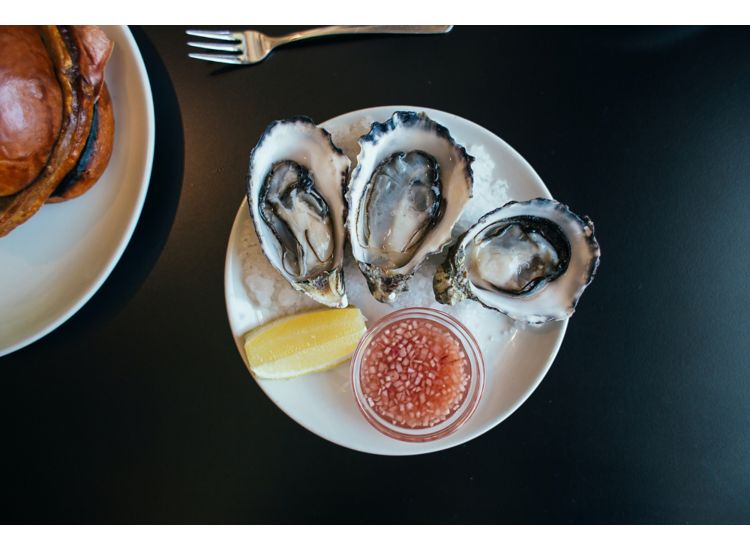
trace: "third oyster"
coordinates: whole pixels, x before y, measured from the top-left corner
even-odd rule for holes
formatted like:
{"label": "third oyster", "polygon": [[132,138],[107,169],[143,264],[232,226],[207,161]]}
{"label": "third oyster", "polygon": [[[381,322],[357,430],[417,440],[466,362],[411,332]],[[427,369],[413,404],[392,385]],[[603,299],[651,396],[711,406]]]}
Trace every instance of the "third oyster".
{"label": "third oyster", "polygon": [[572,315],[579,299],[587,285],[592,281],[599,263],[600,250],[594,234],[594,224],[587,218],[580,218],[564,205],[552,200],[539,198],[524,202],[512,201],[502,207],[486,214],[459,239],[449,252],[446,260],[437,270],[434,280],[435,297],[440,303],[453,304],[465,298],[471,298],[490,308],[495,309],[517,320],[532,324],[565,319]]}

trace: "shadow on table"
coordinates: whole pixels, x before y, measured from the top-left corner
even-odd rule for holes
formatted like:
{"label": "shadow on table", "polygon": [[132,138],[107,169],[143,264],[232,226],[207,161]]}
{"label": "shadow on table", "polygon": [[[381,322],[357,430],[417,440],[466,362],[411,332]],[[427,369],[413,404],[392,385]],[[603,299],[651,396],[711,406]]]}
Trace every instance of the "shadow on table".
{"label": "shadow on table", "polygon": [[115,316],[128,302],[141,286],[155,265],[165,245],[175,217],[181,191],[184,168],[184,135],[180,111],[174,88],[165,66],[156,50],[144,32],[138,28],[131,28],[144,60],[153,94],[155,116],[155,150],[150,182],[142,212],[132,237],[117,265],[102,286],[84,307],[59,328],[30,347],[59,340],[73,340]]}

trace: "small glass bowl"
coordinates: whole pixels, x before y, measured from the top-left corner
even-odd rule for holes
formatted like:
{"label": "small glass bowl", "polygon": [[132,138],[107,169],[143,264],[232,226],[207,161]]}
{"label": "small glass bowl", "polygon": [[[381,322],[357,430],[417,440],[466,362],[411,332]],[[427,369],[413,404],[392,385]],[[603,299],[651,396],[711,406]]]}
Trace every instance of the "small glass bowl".
{"label": "small glass bowl", "polygon": [[[420,307],[413,307],[399,310],[385,316],[376,322],[366,333],[360,341],[352,359],[351,380],[358,407],[368,422],[380,432],[397,440],[409,442],[427,442],[442,438],[454,432],[469,419],[476,409],[483,391],[485,378],[485,367],[482,355],[476,340],[466,327],[453,317],[439,310]],[[436,323],[447,329],[459,340],[469,362],[469,379],[468,388],[461,404],[449,417],[433,426],[425,428],[411,428],[394,424],[379,415],[368,402],[361,385],[361,372],[364,355],[374,338],[382,331],[394,323],[409,319],[425,319]]]}

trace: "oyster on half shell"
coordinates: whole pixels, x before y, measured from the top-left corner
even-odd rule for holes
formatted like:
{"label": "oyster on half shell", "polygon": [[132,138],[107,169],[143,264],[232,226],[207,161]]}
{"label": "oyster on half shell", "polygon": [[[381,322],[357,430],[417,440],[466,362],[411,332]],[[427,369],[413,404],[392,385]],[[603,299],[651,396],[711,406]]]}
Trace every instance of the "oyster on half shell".
{"label": "oyster on half shell", "polygon": [[348,186],[347,198],[349,209],[347,229],[353,255],[366,279],[372,295],[381,302],[392,302],[400,292],[406,290],[408,280],[427,257],[441,250],[451,238],[451,231],[467,201],[471,198],[473,182],[471,166],[473,159],[462,146],[455,143],[448,130],[421,113],[399,111],[383,123],[374,123],[369,133],[359,139],[360,152]]}
{"label": "oyster on half shell", "polygon": [[343,275],[344,227],[346,211],[344,192],[351,162],[333,143],[328,132],[318,127],[307,116],[273,121],[267,128],[251,153],[247,189],[249,209],[263,252],[270,262],[291,285],[320,303],[330,307],[346,307],[348,303],[345,291]]}
{"label": "oyster on half shell", "polygon": [[453,304],[465,298],[474,299],[487,307],[495,309],[517,320],[532,324],[565,319],[571,316],[583,291],[593,279],[599,263],[600,250],[594,234],[594,224],[586,217],[580,218],[566,206],[553,200],[537,198],[526,202],[511,202],[482,216],[477,223],[461,236],[449,252],[446,260],[438,269],[434,278],[435,297],[440,303]]}

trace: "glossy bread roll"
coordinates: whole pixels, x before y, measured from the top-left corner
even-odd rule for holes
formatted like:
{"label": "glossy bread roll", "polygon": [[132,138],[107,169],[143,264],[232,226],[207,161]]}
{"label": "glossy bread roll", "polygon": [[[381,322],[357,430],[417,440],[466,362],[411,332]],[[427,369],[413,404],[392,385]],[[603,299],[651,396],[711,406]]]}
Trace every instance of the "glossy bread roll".
{"label": "glossy bread roll", "polygon": [[42,171],[34,182],[15,194],[0,198],[0,237],[5,236],[36,213],[78,163],[91,131],[94,115],[94,107],[104,83],[103,70],[112,48],[111,41],[108,48],[101,48],[99,41],[103,33],[93,32],[87,27],[40,26],[38,30],[51,58],[62,93],[62,116],[60,133]]}
{"label": "glossy bread roll", "polygon": [[23,189],[33,182],[45,166],[60,132],[62,119],[62,94],[52,61],[36,27],[28,26],[0,26],[0,196],[11,195]]}

